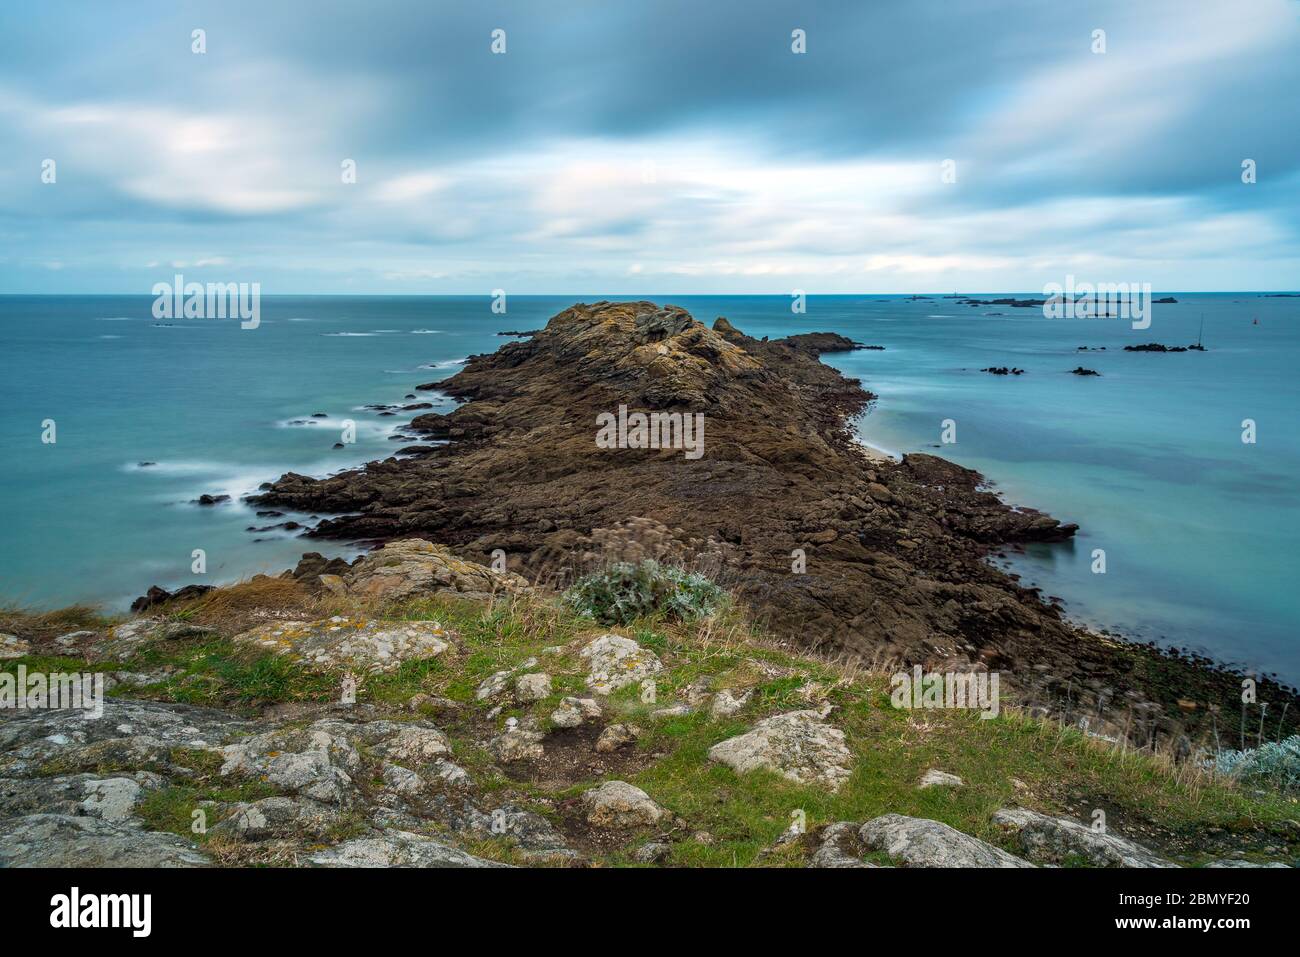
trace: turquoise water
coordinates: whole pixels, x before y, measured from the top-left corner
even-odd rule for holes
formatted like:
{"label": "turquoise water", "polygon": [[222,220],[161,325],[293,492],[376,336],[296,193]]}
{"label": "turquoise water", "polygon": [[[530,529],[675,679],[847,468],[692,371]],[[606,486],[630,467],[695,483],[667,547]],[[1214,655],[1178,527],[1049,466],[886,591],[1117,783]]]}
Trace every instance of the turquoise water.
{"label": "turquoise water", "polygon": [[[829,329],[887,349],[826,357],[881,397],[858,425],[866,441],[893,452],[932,451],[982,471],[1011,502],[1040,508],[1083,527],[1076,541],[1009,557],[1009,566],[1084,621],[1300,680],[1300,596],[1293,531],[1299,518],[1300,431],[1295,425],[1300,357],[1300,299],[1176,294],[1179,304],[1156,306],[1151,329],[1136,332],[1119,320],[1048,320],[1037,310],[962,306],[945,298],[811,297],[804,315],[792,315],[788,297],[668,297],[708,323],[721,314],[757,337]],[[186,320],[155,326],[149,297],[0,297],[0,439],[5,450],[0,590],[6,599],[46,606],[88,600],[119,608],[149,585],[223,581],[291,566],[303,550],[354,555],[346,545],[300,540],[293,531],[245,532],[286,519],[257,517],[237,497],[289,469],[319,475],[388,454],[402,445],[388,436],[400,419],[381,417],[363,405],[399,402],[417,383],[444,378],[466,357],[501,346],[498,330],[536,328],[577,297],[511,297],[506,315],[492,314],[488,297],[263,297],[261,327],[242,331],[236,321]],[[1208,353],[1124,354],[1123,345],[1153,341],[1185,345],[1196,340],[1202,320]],[[206,509],[191,502],[201,493],[230,494],[236,501]],[[357,442],[335,451],[343,419],[356,421]],[[1026,375],[1001,377],[976,371],[988,365],[1017,365]],[[957,443],[937,448],[944,419],[956,420]],[[206,551],[207,575],[191,575],[191,552]],[[1256,420],[1258,442],[1242,444],[1241,421]],[[1097,547],[1106,550],[1106,575],[1089,570]],[[56,421],[57,443],[40,442],[45,419]],[[1103,373],[1099,378],[1068,375],[1079,364]]]}

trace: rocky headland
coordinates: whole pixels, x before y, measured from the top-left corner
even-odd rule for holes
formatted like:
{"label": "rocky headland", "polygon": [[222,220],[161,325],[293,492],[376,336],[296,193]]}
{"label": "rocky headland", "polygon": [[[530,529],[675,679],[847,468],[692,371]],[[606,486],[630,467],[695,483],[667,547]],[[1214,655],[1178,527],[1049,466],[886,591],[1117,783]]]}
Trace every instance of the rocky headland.
{"label": "rocky headland", "polygon": [[[443,442],[323,479],[288,473],[253,499],[260,506],[327,515],[308,535],[375,543],[416,535],[448,544],[479,562],[503,552],[510,571],[558,588],[584,570],[613,560],[655,558],[703,569],[738,594],[764,626],[808,649],[940,670],[996,670],[1027,706],[1088,723],[1110,736],[1149,745],[1160,739],[1186,753],[1199,738],[1235,726],[1242,679],[1193,656],[1173,655],[1074,627],[1058,606],[987,563],[989,555],[1028,542],[1068,540],[1077,526],[1001,501],[976,473],[934,456],[916,453],[896,462],[869,453],[854,439],[851,423],[874,396],[817,359],[822,353],[860,345],[830,332],[767,341],[750,338],[722,317],[709,328],[678,307],[601,302],[567,309],[527,339],[472,358],[452,377],[420,386],[464,402],[450,414],[418,414],[407,429]],[[620,408],[703,415],[705,452],[695,461],[672,449],[598,447],[596,417]],[[1261,695],[1281,709],[1294,693],[1260,678]]]}

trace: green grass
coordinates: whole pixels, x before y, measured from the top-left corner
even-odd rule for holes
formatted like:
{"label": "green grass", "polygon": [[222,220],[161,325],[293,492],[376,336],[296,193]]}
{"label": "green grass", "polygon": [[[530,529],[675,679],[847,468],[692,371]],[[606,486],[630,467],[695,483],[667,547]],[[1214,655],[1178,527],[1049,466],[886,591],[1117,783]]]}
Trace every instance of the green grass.
{"label": "green grass", "polygon": [[[734,608],[707,619],[674,623],[655,613],[617,628],[660,656],[666,668],[655,678],[656,701],[643,702],[639,685],[624,688],[603,702],[606,722],[633,722],[645,731],[626,770],[619,773],[687,823],[671,836],[673,866],[799,865],[805,860],[796,846],[760,856],[800,816],[809,829],[841,820],[861,822],[889,812],[931,818],[1014,851],[990,819],[999,807],[1018,805],[1086,821],[1090,808],[1104,808],[1109,825],[1121,833],[1155,831],[1154,850],[1164,843],[1196,848],[1211,828],[1228,835],[1283,834],[1300,813],[1296,797],[1242,787],[1173,765],[1148,754],[1119,750],[1070,728],[1024,717],[1010,708],[991,721],[963,711],[900,711],[889,705],[888,675],[850,672],[827,661],[791,654],[762,643]],[[455,637],[454,646],[437,658],[406,662],[390,674],[363,679],[358,698],[390,709],[395,717],[415,717],[403,705],[419,692],[459,701],[461,710],[437,720],[452,742],[454,760],[469,771],[481,796],[503,793],[561,824],[556,807],[600,780],[563,780],[549,787],[513,780],[497,769],[483,745],[505,716],[531,713],[545,726],[562,696],[588,696],[578,649],[586,639],[608,630],[560,603],[524,602],[484,605],[429,599],[385,610],[384,617],[440,621]],[[37,657],[2,662],[0,668],[56,671],[176,669],[165,681],[119,694],[254,711],[270,703],[337,700],[342,675],[307,670],[282,657],[253,651],[226,638],[206,637],[156,643],[129,662],[89,665],[77,658]],[[845,731],[853,758],[851,777],[836,794],[761,772],[741,776],[706,759],[710,746],[749,729],[760,717],[831,703],[829,722]],[[190,836],[191,814],[204,801],[226,802],[268,796],[264,784],[221,782],[207,752],[184,755],[194,778],[147,795],[142,812],[149,826]],[[553,693],[542,702],[505,708],[494,721],[486,713],[499,702],[474,700],[478,684],[497,671],[515,668],[531,656],[552,676]],[[687,688],[700,684],[753,691],[737,715],[715,720],[704,711],[656,720],[650,713],[683,700]],[[595,852],[606,864],[632,866],[634,849],[654,834],[627,834],[618,846]],[[961,776],[965,787],[918,789],[919,777],[932,767]],[[491,839],[478,849],[497,860],[513,860],[511,848]],[[711,844],[689,836],[699,830],[713,835]]]}

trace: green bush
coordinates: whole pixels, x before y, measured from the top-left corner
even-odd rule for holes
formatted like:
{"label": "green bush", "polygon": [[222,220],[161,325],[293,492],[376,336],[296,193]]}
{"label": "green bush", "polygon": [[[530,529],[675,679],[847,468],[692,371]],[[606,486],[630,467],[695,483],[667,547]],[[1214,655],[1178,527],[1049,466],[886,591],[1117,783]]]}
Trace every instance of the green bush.
{"label": "green bush", "polygon": [[636,619],[658,615],[671,620],[690,621],[711,615],[722,607],[726,599],[725,591],[704,576],[647,559],[637,564],[617,563],[602,571],[582,577],[563,594],[564,602],[580,614],[606,624],[625,624]]}
{"label": "green bush", "polygon": [[1288,791],[1300,790],[1300,735],[1294,735],[1279,742],[1268,742],[1255,749],[1222,751],[1215,758],[1215,770],[1241,781]]}

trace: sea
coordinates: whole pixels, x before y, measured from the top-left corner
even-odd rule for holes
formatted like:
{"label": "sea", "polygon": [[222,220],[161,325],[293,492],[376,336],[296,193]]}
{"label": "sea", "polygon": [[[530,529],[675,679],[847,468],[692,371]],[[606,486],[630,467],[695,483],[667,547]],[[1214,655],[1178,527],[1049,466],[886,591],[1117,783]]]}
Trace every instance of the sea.
{"label": "sea", "polygon": [[[862,442],[892,454],[934,453],[979,471],[1008,504],[1037,508],[1081,527],[1073,541],[1009,551],[993,561],[1062,602],[1068,616],[1091,627],[1187,650],[1300,684],[1300,492],[1300,298],[1268,293],[1169,293],[1177,302],[1155,304],[1145,330],[1119,318],[1048,319],[1041,308],[964,304],[954,296],[676,296],[511,296],[497,313],[491,297],[263,296],[256,330],[231,320],[153,318],[151,296],[0,296],[0,603],[40,608],[85,602],[120,611],[152,584],[220,583],[292,567],[304,550],[353,557],[356,546],[305,539],[275,524],[312,516],[258,516],[240,497],[289,470],[321,476],[391,454],[407,442],[392,438],[409,416],[384,417],[367,405],[427,401],[448,412],[453,402],[413,387],[452,375],[467,358],[510,342],[499,331],[535,329],[576,300],[643,299],[682,306],[706,324],[721,316],[755,337],[830,330],[883,349],[830,354],[823,358],[879,397],[855,424]],[[1126,352],[1123,346],[1154,342],[1183,346],[1201,341],[1205,352]],[[196,504],[202,494],[231,496],[216,506]],[[1038,295],[1024,292],[975,295],[980,300]],[[1021,375],[993,375],[982,368],[1022,368]],[[1080,366],[1100,375],[1071,375]]]}

